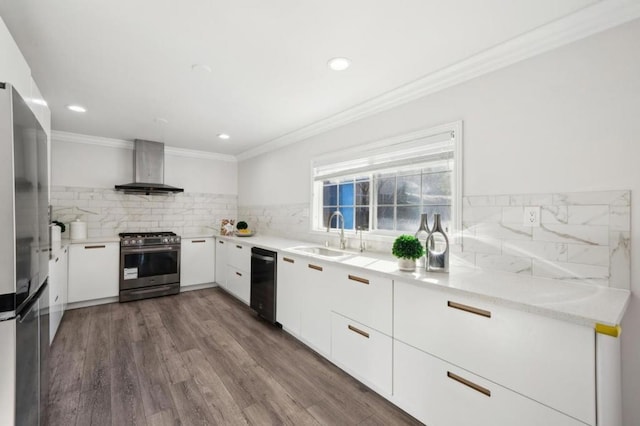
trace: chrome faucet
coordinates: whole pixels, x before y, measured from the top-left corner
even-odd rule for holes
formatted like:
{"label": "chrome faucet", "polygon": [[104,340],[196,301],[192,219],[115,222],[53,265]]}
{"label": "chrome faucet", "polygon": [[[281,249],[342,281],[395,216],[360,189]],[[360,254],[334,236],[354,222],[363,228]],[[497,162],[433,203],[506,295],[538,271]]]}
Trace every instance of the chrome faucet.
{"label": "chrome faucet", "polygon": [[344,230],[345,220],[343,215],[340,211],[336,210],[336,211],[332,213],[328,220],[327,225],[327,232],[329,232],[331,227],[331,222],[334,216],[338,218],[337,222],[340,222],[339,219],[342,219],[340,233],[340,249],[344,250],[346,247],[346,243],[344,235]]}
{"label": "chrome faucet", "polygon": [[359,250],[360,252],[364,252],[365,250],[365,245],[363,241],[363,230],[361,226],[357,228],[360,233],[360,243]]}

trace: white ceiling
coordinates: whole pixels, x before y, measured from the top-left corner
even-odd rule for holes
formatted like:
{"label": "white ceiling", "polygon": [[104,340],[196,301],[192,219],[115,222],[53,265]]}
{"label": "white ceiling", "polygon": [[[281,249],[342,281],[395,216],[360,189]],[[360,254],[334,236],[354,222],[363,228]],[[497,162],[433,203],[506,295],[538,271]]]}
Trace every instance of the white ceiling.
{"label": "white ceiling", "polygon": [[[57,0],[0,1],[0,14],[21,49],[52,112],[52,126],[55,130],[128,140],[139,138],[157,140],[176,147],[236,155],[350,108],[591,5],[598,0],[322,0],[246,0],[236,1],[202,0],[175,1],[165,0]],[[343,72],[329,71],[326,62],[337,55],[351,58],[353,67]],[[69,112],[64,106],[76,103],[87,107],[87,114]],[[205,64],[213,68],[211,73],[191,69],[193,64]],[[219,133],[230,133],[231,139],[223,142],[215,136]],[[167,125],[153,122],[158,117],[168,120]]]}

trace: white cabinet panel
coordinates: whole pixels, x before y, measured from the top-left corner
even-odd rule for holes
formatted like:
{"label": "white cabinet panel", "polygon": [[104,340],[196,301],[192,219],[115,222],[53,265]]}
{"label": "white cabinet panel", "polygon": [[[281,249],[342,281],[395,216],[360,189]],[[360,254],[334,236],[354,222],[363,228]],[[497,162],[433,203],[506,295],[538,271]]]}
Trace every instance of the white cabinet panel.
{"label": "white cabinet panel", "polygon": [[69,303],[100,299],[110,297],[117,297],[119,293],[119,243],[75,244],[71,244],[69,252]]}
{"label": "white cabinet panel", "polygon": [[461,369],[400,342],[394,340],[394,400],[402,408],[429,426],[455,426],[466,425],[489,426],[576,426],[584,424],[575,419]]}
{"label": "white cabinet panel", "polygon": [[68,272],[68,247],[59,252],[56,256],[49,261],[50,305],[50,342],[52,342],[62,319],[67,302]]}
{"label": "white cabinet panel", "polygon": [[335,268],[337,276],[334,288],[332,304],[333,310],[347,317],[360,322],[390,336],[392,335],[392,325],[393,283],[391,279],[379,277],[370,273],[340,268]]}
{"label": "white cabinet panel", "polygon": [[300,335],[301,311],[301,301],[304,296],[302,287],[304,278],[302,266],[307,267],[303,260],[286,254],[278,253],[277,276],[277,291],[276,316],[277,322],[281,324],[285,330],[297,337]]}
{"label": "white cabinet panel", "polygon": [[225,289],[227,289],[227,248],[229,243],[226,241],[220,238],[216,239],[215,258],[215,282],[220,286]]}
{"label": "white cabinet panel", "polygon": [[250,299],[250,275],[246,272],[235,268],[229,265],[227,271],[228,276],[227,281],[227,290],[232,294],[245,303],[249,305]]}
{"label": "white cabinet panel", "polygon": [[314,261],[304,261],[301,286],[302,290],[300,335],[303,341],[324,356],[330,357],[331,333],[331,306],[333,287],[336,276],[336,272],[322,263]]}
{"label": "white cabinet panel", "polygon": [[227,255],[227,261],[229,265],[241,271],[250,272],[251,264],[251,246],[247,245],[240,244],[233,242],[228,242]]}
{"label": "white cabinet panel", "polygon": [[577,325],[477,301],[478,300],[426,288],[418,284],[395,281],[394,286],[394,338],[441,358],[590,424],[595,424],[595,337],[592,329]]}
{"label": "white cabinet panel", "polygon": [[392,389],[392,338],[365,325],[333,313],[332,318],[331,345],[331,358],[336,364],[355,377],[383,394],[391,395]]}
{"label": "white cabinet panel", "polygon": [[202,238],[184,239],[183,237],[181,247],[181,263],[180,267],[181,273],[180,281],[181,287],[215,282],[215,242],[213,238]]}

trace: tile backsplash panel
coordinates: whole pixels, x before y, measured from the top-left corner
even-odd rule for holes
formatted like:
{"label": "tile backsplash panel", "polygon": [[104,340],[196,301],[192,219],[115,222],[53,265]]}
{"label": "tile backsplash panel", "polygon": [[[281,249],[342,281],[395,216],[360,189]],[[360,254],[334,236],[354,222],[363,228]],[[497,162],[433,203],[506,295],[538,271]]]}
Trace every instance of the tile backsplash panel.
{"label": "tile backsplash panel", "polygon": [[[628,289],[630,288],[630,191],[598,191],[596,192],[485,196],[469,196],[463,198],[463,231],[462,240],[463,258],[479,267],[529,275]],[[540,226],[524,226],[524,209],[529,206],[540,207]]]}
{"label": "tile backsplash panel", "polygon": [[221,220],[225,218],[235,218],[237,214],[237,196],[228,194],[182,193],[171,195],[137,195],[127,194],[111,189],[55,186],[51,188],[52,219],[67,223],[78,218],[86,222],[88,237],[114,237],[120,232],[155,231],[172,231],[183,236],[196,236],[213,234],[219,230]]}
{"label": "tile backsplash panel", "polygon": [[[598,191],[575,193],[495,195],[463,197],[463,229],[460,248],[456,247],[451,253],[462,262],[482,268],[625,289],[630,289],[630,191]],[[309,233],[309,203],[272,206],[238,206],[238,219],[247,221],[259,233],[319,243],[329,239],[332,245],[337,245],[337,234]],[[524,208],[528,206],[540,206],[540,227],[524,226]],[[369,251],[390,252],[392,243],[387,241],[368,241],[365,242]],[[359,240],[350,236],[347,240],[348,248],[357,249]]]}

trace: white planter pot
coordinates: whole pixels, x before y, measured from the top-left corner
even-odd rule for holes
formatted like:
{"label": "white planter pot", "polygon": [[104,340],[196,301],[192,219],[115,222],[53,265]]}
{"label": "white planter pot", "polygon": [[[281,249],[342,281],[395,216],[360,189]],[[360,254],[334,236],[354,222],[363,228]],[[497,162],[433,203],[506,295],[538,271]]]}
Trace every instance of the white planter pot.
{"label": "white planter pot", "polygon": [[398,258],[398,267],[400,271],[412,272],[415,271],[416,267],[416,260],[414,259],[410,259]]}

